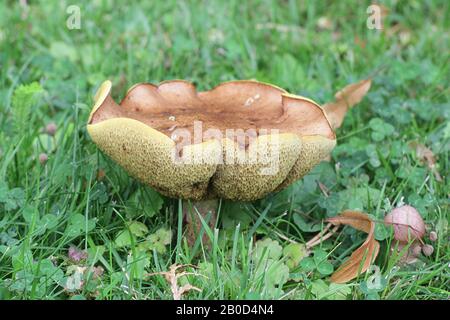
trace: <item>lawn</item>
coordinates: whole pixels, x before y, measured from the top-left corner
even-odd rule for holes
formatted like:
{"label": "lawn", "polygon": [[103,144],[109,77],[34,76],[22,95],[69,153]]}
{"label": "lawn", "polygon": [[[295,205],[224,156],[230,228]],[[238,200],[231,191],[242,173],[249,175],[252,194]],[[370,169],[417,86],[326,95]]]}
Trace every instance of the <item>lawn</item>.
{"label": "lawn", "polygon": [[[0,299],[173,299],[170,284],[163,275],[173,265],[183,265],[192,274],[178,277],[178,286],[190,284],[197,287],[183,294],[182,299],[445,299],[450,296],[450,252],[448,231],[450,186],[449,23],[449,1],[382,1],[382,30],[367,27],[369,1],[236,1],[129,1],[124,5],[112,0],[79,1],[1,1],[0,10]],[[221,201],[217,228],[205,230],[211,241],[189,246],[183,237],[181,200],[168,198],[132,178],[97,148],[85,129],[97,87],[107,78],[113,82],[113,97],[119,102],[131,85],[140,82],[158,83],[168,79],[185,79],[194,82],[199,90],[206,90],[231,79],[255,79],[277,85],[294,94],[310,97],[321,104],[332,100],[335,93],[348,84],[371,77],[372,87],[363,101],[350,111],[337,132],[337,145],[328,161],[323,161],[306,176],[284,190],[254,202]],[[347,209],[364,211],[376,222],[375,235],[381,250],[371,270],[344,284],[330,283],[330,276],[368,236],[347,226],[311,249],[307,258],[305,244],[326,226],[325,220]],[[438,239],[423,238],[435,250],[429,255],[421,254],[415,262],[407,263],[390,248],[394,241],[392,228],[379,222],[394,208],[406,204],[416,207],[427,224],[427,233],[436,232]]]}

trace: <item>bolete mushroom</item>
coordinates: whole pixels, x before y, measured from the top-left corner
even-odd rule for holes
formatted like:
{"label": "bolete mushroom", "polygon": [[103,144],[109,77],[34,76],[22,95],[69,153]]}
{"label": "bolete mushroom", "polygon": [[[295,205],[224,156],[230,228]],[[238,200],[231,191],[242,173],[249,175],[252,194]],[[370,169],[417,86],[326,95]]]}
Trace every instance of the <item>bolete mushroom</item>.
{"label": "bolete mushroom", "polygon": [[[250,201],[262,198],[270,193],[285,188],[308,173],[312,168],[329,155],[336,143],[336,136],[323,108],[311,99],[291,94],[276,86],[251,80],[225,82],[208,91],[198,92],[192,83],[181,80],[163,81],[158,85],[139,83],[129,89],[124,99],[118,105],[111,97],[111,81],[104,81],[95,95],[95,103],[88,120],[87,130],[99,148],[121,166],[132,176],[163,194],[169,197],[193,200],[200,214],[206,214],[205,210],[214,211],[211,199],[222,199]],[[201,224],[197,220],[190,237],[196,237],[196,230]],[[209,223],[215,223],[215,216]]]}

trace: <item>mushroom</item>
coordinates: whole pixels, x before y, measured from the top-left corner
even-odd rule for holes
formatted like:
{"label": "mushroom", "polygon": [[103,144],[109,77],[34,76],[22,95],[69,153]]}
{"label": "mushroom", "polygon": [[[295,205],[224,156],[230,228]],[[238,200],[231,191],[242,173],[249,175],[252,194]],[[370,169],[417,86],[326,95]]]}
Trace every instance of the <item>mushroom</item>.
{"label": "mushroom", "polygon": [[[94,96],[95,103],[88,120],[87,130],[92,139],[99,148],[121,166],[132,176],[168,197],[192,200],[199,214],[205,216],[211,211],[210,227],[216,223],[215,207],[219,198],[233,200],[250,201],[262,198],[272,192],[279,191],[301,178],[329,154],[336,144],[336,136],[323,108],[311,99],[291,94],[276,86],[251,80],[232,81],[223,83],[208,91],[199,92],[192,83],[182,80],[163,81],[158,85],[139,83],[129,89],[124,99],[118,105],[111,97],[111,81],[105,81]],[[191,244],[196,237],[201,224],[195,212],[194,218],[187,216],[187,221],[192,225],[188,240]]]}

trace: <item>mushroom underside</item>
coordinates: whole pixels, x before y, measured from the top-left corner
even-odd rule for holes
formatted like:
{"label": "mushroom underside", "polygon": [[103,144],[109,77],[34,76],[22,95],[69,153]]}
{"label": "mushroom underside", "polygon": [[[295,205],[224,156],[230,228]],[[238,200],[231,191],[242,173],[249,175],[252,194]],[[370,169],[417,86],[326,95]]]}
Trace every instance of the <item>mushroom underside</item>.
{"label": "mushroom underside", "polygon": [[[335,145],[335,135],[321,107],[309,99],[291,95],[277,87],[253,81],[238,81],[225,83],[209,91],[197,92],[193,84],[183,81],[168,81],[157,86],[150,84],[140,84],[131,88],[120,104],[115,103],[110,94],[111,83],[104,83],[96,95],[96,103],[89,118],[88,131],[96,144],[133,176],[168,196],[196,200],[214,197],[219,197],[234,200],[253,200],[261,198],[271,192],[285,187],[300,178],[325,157]],[[184,156],[201,154],[202,163],[176,164],[173,160],[173,150],[178,148]],[[258,155],[258,161],[231,162],[223,157],[230,149],[234,155],[247,155],[253,152]],[[262,172],[274,164],[270,162],[276,161],[277,168],[273,173]],[[278,157],[272,157],[276,151]]]}

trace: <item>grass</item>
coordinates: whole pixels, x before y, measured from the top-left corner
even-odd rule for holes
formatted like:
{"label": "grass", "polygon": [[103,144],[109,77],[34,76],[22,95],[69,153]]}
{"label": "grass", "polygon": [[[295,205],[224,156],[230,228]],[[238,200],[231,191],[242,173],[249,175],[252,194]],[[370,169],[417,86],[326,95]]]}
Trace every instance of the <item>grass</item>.
{"label": "grass", "polygon": [[[384,20],[384,31],[366,28],[368,2],[329,1],[133,1],[122,7],[105,1],[76,1],[81,11],[81,29],[69,30],[66,26],[68,2],[31,1],[25,8],[14,1],[2,1],[0,9],[0,299],[172,299],[170,288],[163,276],[145,274],[167,271],[172,264],[193,264],[187,269],[197,274],[180,277],[179,284],[191,283],[202,291],[188,291],[186,299],[447,299],[450,288],[448,228],[449,214],[450,123],[449,92],[449,5],[447,1],[380,1],[390,11]],[[120,98],[133,83],[178,78],[192,80],[201,91],[227,80],[253,78],[278,85],[293,93],[309,96],[321,103],[331,100],[335,92],[347,84],[368,77],[373,77],[372,89],[362,103],[350,112],[338,133],[338,143],[330,162],[323,162],[301,181],[279,193],[253,203],[221,202],[219,230],[206,230],[213,244],[209,249],[199,242],[193,249],[186,245],[181,230],[181,201],[163,197],[148,187],[136,182],[98,150],[87,134],[85,126],[96,88],[105,78],[114,81],[114,98]],[[329,274],[364,241],[364,235],[349,228],[341,228],[338,234],[316,247],[310,258],[302,259],[303,244],[323,228],[323,219],[346,209],[361,209],[380,221],[394,206],[408,203],[420,211],[430,230],[437,230],[438,240],[432,243],[435,253],[410,265],[401,265],[389,250],[393,238],[391,230],[377,223],[376,237],[382,245],[375,264],[379,269],[339,286],[329,282]],[[432,150],[436,159],[435,167],[444,179],[440,182],[411,146],[411,141],[423,144]],[[79,259],[67,253],[70,246],[89,252],[87,259]],[[54,137],[45,133],[45,125],[54,121],[58,128]],[[49,155],[45,165],[38,160],[41,153]],[[318,181],[328,188],[328,196],[318,186]],[[368,284],[380,280],[375,288]]]}

